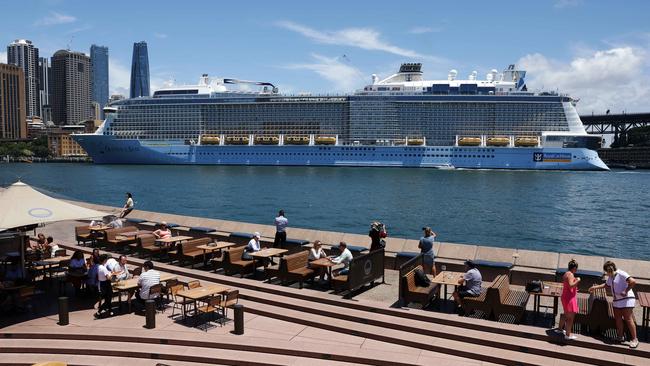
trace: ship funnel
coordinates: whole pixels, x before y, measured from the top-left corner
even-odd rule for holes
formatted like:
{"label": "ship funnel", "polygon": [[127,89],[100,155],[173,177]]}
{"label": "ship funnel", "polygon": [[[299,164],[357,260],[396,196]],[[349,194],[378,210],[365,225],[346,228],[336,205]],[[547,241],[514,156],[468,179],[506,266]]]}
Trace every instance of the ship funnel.
{"label": "ship funnel", "polygon": [[378,83],[378,76],[376,74],[372,74],[371,77],[372,79],[372,83],[373,85]]}

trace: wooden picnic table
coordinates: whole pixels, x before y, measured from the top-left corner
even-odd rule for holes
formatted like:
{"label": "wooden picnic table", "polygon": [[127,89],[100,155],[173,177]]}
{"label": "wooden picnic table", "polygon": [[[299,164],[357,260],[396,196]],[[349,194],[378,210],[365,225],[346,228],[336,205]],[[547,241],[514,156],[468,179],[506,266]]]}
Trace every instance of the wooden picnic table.
{"label": "wooden picnic table", "polygon": [[533,296],[534,302],[533,310],[535,311],[534,317],[536,317],[542,307],[549,308],[549,306],[541,305],[541,297],[548,297],[553,298],[553,323],[558,312],[558,307],[559,299],[562,293],[563,284],[559,282],[548,282],[544,281],[542,284],[542,292],[529,292],[529,294]]}
{"label": "wooden picnic table", "polygon": [[[458,285],[459,280],[463,278],[464,272],[442,271],[432,278],[430,282],[440,285],[438,289],[438,298],[446,300],[448,296],[448,285],[454,286],[454,290]],[[440,290],[444,285],[444,298],[441,297]]]}
{"label": "wooden picnic table", "polygon": [[642,327],[645,331],[645,337],[648,341],[648,328],[650,328],[650,293],[646,292],[637,292],[639,305],[641,306],[643,311],[642,320]]}
{"label": "wooden picnic table", "polygon": [[[121,312],[122,306],[122,292],[128,292],[131,294],[127,297],[127,301],[129,306],[129,312],[131,307],[131,296],[139,287],[138,283],[139,277],[134,277],[126,280],[122,280],[112,283],[113,288],[118,294],[119,308]],[[160,281],[161,283],[176,279],[176,275],[163,272],[160,272]]]}
{"label": "wooden picnic table", "polygon": [[328,280],[331,287],[332,281],[332,267],[336,266],[337,264],[333,262],[330,258],[324,257],[326,258],[320,258],[316,260],[309,262],[309,266],[312,267],[321,268],[325,268],[327,272]]}
{"label": "wooden picnic table", "polygon": [[253,252],[249,253],[250,256],[257,259],[271,258],[276,256],[280,256],[289,251],[287,249],[275,248],[265,248],[267,249],[262,249],[256,252]]}
{"label": "wooden picnic table", "polygon": [[160,243],[162,245],[169,245],[175,243],[193,239],[194,238],[190,236],[186,236],[180,235],[178,236],[172,236],[167,238],[155,239],[156,243]]}
{"label": "wooden picnic table", "polygon": [[[176,295],[192,301],[194,304],[194,310],[196,314],[197,301],[201,300],[214,295],[221,294],[228,292],[231,289],[228,287],[216,284],[208,284],[210,285],[202,286],[191,289],[179,291]],[[186,316],[185,304],[183,306],[183,320]]]}
{"label": "wooden picnic table", "polygon": [[133,231],[120,233],[119,235],[116,235],[116,239],[119,240],[134,240],[137,236],[147,234],[152,234],[152,231],[146,230],[139,230],[137,231]]}
{"label": "wooden picnic table", "polygon": [[60,266],[61,262],[65,261],[69,261],[72,257],[72,255],[67,255],[65,256],[61,256],[41,259],[41,260],[33,262],[35,266],[42,266],[43,268],[44,273],[51,272],[53,266]]}
{"label": "wooden picnic table", "polygon": [[226,248],[228,248],[236,245],[235,243],[225,242],[218,242],[215,244],[201,245],[196,247],[197,249],[201,249],[203,252],[204,266],[207,266],[207,252],[213,253],[215,251],[220,251]]}

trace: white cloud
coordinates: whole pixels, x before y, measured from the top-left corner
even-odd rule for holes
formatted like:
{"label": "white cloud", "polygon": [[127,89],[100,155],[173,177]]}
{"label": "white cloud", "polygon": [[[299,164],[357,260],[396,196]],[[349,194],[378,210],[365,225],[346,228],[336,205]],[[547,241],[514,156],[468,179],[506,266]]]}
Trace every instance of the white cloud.
{"label": "white cloud", "polygon": [[527,83],[530,90],[553,89],[557,88],[561,93],[567,93],[576,98],[581,98],[577,108],[581,114],[594,113],[604,113],[608,108],[618,113],[624,110],[628,112],[647,110],[647,102],[650,98],[650,69],[646,59],[648,53],[645,49],[628,46],[623,46],[604,50],[595,51],[589,55],[576,57],[568,63],[552,60],[540,54],[534,54],[526,55],[518,61],[520,68],[527,70],[530,77]]}
{"label": "white cloud", "polygon": [[334,88],[338,91],[343,92],[351,91],[363,84],[363,77],[361,71],[354,67],[341,62],[340,58],[331,58],[314,53],[310,55],[314,58],[314,63],[294,64],[289,65],[285,68],[294,69],[301,69],[313,71],[325,79],[333,83]]}
{"label": "white cloud", "polygon": [[5,52],[0,52],[0,63],[7,63],[7,53]]}
{"label": "white cloud", "polygon": [[554,4],[554,7],[560,9],[571,7],[575,7],[580,5],[582,4],[582,0],[556,0]]}
{"label": "white cloud", "polygon": [[161,39],[165,39],[169,36],[167,34],[163,33],[154,32],[154,37]]}
{"label": "white cloud", "polygon": [[130,69],[125,66],[119,61],[113,58],[109,58],[109,82],[110,94],[121,94],[127,97],[129,96],[130,80]]}
{"label": "white cloud", "polygon": [[76,17],[53,11],[51,11],[48,15],[41,19],[37,20],[34,24],[36,26],[48,26],[55,25],[72,23],[76,21]]}
{"label": "white cloud", "polygon": [[441,32],[443,29],[440,27],[429,27],[417,26],[408,30],[408,33],[413,34],[419,34],[434,33]]}
{"label": "white cloud", "polygon": [[278,26],[296,32],[319,43],[357,47],[366,50],[373,50],[386,52],[397,55],[411,58],[432,59],[437,59],[436,57],[423,55],[415,51],[395,46],[381,39],[381,34],[375,30],[368,28],[350,28],[334,31],[321,31],[299,24],[289,21],[282,21],[275,24]]}

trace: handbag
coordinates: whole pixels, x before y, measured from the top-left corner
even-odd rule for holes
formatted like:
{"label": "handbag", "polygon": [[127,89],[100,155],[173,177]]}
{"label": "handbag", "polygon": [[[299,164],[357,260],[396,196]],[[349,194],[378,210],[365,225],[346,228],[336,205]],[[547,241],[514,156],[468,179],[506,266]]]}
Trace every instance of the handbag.
{"label": "handbag", "polygon": [[541,280],[535,280],[528,282],[526,285],[526,291],[532,293],[537,293],[542,292],[542,288],[543,288]]}
{"label": "handbag", "polygon": [[417,287],[428,287],[431,283],[430,279],[428,278],[421,268],[416,268],[414,272],[414,277],[415,283]]}

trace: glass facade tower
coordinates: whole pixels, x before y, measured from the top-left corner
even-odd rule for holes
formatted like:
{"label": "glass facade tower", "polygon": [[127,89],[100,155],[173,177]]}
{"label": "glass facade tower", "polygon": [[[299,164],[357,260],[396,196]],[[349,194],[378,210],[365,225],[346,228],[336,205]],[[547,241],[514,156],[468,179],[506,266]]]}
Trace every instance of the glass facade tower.
{"label": "glass facade tower", "polygon": [[149,96],[150,94],[149,65],[147,43],[144,41],[134,43],[133,50],[130,86],[130,98],[135,98],[143,96]]}
{"label": "glass facade tower", "polygon": [[99,104],[99,108],[100,114],[94,117],[97,119],[103,119],[103,109],[109,98],[109,78],[108,55],[108,47],[95,45],[91,46],[90,52],[92,71],[92,100]]}

